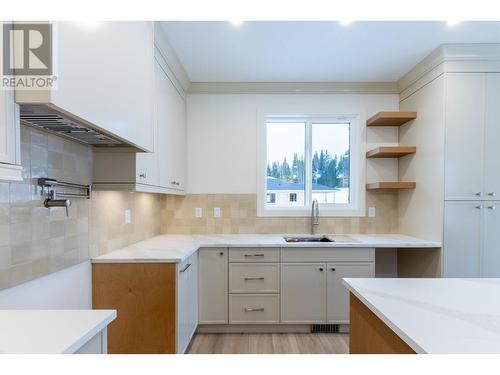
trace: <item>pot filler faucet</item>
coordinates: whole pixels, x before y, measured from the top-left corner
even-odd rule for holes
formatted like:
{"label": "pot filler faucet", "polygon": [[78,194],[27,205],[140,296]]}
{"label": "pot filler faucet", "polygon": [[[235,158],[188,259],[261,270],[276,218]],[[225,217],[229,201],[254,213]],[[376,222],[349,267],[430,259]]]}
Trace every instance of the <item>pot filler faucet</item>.
{"label": "pot filler faucet", "polygon": [[311,234],[314,235],[315,233],[315,226],[318,226],[319,224],[319,207],[317,199],[314,199],[312,203],[311,218]]}

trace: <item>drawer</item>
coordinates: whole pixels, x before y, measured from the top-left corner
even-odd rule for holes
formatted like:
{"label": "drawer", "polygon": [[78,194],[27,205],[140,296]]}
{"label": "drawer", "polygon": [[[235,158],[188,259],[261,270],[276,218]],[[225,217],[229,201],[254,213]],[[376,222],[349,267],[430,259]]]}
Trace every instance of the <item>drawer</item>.
{"label": "drawer", "polygon": [[355,262],[359,261],[368,262],[374,261],[374,248],[327,248],[309,247],[307,248],[303,247],[299,248],[287,247],[283,247],[282,250],[281,258],[283,262],[336,262],[338,261]]}
{"label": "drawer", "polygon": [[265,295],[235,294],[230,295],[229,312],[229,323],[235,324],[246,323],[279,323],[279,295],[273,295],[269,294]]}
{"label": "drawer", "polygon": [[279,277],[280,272],[279,267],[279,263],[261,263],[257,264],[241,263],[230,263],[229,277],[230,293],[279,293],[280,278]]}
{"label": "drawer", "polygon": [[273,248],[261,247],[262,248],[245,247],[237,248],[239,247],[229,248],[229,261],[232,262],[280,262],[280,249],[276,247],[277,248]]}

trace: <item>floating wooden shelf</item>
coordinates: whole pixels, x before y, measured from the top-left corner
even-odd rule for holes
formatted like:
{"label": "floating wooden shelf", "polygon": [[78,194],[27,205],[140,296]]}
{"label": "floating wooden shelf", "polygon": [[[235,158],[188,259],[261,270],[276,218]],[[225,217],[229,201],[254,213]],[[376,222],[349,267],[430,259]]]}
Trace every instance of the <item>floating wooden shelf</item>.
{"label": "floating wooden shelf", "polygon": [[408,189],[413,189],[417,186],[415,182],[377,182],[375,183],[371,183],[366,185],[366,189],[369,190],[387,190]]}
{"label": "floating wooden shelf", "polygon": [[401,157],[407,155],[416,153],[416,146],[382,146],[371,150],[366,153],[366,158],[396,158]]}
{"label": "floating wooden shelf", "polygon": [[418,114],[415,112],[379,112],[367,120],[366,126],[400,126],[416,118]]}

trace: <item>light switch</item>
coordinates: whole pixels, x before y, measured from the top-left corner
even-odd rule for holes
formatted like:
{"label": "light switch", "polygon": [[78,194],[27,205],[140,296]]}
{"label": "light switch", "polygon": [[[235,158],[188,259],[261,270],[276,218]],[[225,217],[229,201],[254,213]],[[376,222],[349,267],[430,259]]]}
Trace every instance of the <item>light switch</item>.
{"label": "light switch", "polygon": [[202,216],[202,208],[198,208],[200,207],[196,208],[195,209],[195,217],[197,218],[201,218]]}
{"label": "light switch", "polygon": [[125,224],[130,224],[131,222],[131,211],[130,209],[126,209],[125,212]]}
{"label": "light switch", "polygon": [[221,208],[217,207],[216,206],[213,210],[213,214],[214,218],[220,218],[221,216]]}
{"label": "light switch", "polygon": [[376,211],[375,207],[369,207],[368,210],[368,216],[371,217],[375,217],[376,215]]}

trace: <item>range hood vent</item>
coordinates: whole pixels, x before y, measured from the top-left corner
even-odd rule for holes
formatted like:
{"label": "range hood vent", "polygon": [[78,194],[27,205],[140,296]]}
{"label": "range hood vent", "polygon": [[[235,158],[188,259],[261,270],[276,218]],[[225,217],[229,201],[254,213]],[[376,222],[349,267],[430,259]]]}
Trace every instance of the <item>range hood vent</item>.
{"label": "range hood vent", "polygon": [[76,119],[72,116],[60,112],[53,108],[46,105],[20,105],[20,118],[22,123],[50,132],[51,132],[78,142],[98,147],[105,147],[109,146],[120,147],[132,147],[132,146],[115,137],[84,123],[80,120]]}

